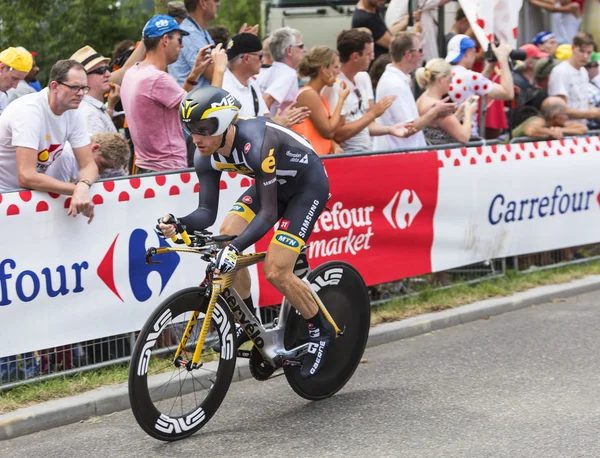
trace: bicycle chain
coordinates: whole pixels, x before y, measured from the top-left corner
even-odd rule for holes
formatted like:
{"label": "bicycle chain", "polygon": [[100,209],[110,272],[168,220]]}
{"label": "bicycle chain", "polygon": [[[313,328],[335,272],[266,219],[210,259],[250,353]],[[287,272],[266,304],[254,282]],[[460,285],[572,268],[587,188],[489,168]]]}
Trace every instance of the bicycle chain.
{"label": "bicycle chain", "polygon": [[249,364],[250,373],[254,378],[259,381],[265,381],[269,379],[275,371],[275,368],[265,361],[262,355],[254,345],[250,353]]}

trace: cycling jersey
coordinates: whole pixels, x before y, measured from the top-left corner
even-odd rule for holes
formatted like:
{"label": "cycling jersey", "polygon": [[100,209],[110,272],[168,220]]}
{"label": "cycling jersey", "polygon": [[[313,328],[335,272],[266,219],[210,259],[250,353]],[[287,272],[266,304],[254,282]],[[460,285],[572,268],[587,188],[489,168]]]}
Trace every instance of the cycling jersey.
{"label": "cycling jersey", "polygon": [[259,240],[282,218],[272,242],[299,252],[311,233],[314,225],[329,197],[329,182],[322,163],[307,140],[295,133],[272,122],[267,118],[259,117],[238,120],[234,127],[236,131],[231,154],[226,157],[217,153],[207,157],[195,154],[194,165],[200,183],[199,206],[195,211],[181,219],[189,230],[202,230],[214,224],[217,216],[221,172],[239,173],[255,178],[255,182],[235,203],[230,212],[239,215],[249,223],[245,231],[230,243],[241,252]]}

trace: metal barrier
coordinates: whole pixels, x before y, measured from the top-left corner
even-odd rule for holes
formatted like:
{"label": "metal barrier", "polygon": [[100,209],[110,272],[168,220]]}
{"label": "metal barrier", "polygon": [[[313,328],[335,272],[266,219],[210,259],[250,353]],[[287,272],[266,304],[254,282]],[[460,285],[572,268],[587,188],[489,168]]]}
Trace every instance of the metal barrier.
{"label": "metal barrier", "polygon": [[[0,358],[0,391],[9,389],[35,381],[41,381],[128,362],[134,346],[137,333],[133,332],[89,341],[73,343],[54,348],[41,350],[24,354]],[[505,259],[497,259],[449,270],[396,281],[380,285],[371,286],[369,290],[372,305],[377,305],[395,298],[413,296],[432,288],[448,288],[455,285],[470,284],[505,275],[507,267],[526,272],[600,259],[600,243],[583,247],[569,248]],[[434,146],[436,150],[500,144],[498,140],[487,141],[483,140],[466,144],[458,143]],[[262,323],[272,323],[278,314],[278,306],[261,308]],[[401,150],[368,152],[367,155],[403,153],[414,153],[432,151],[421,148],[410,148]],[[349,153],[324,157],[328,160],[361,155],[366,153]],[[180,170],[167,173],[154,173],[148,175],[163,175],[183,172]],[[591,131],[587,135],[600,135],[600,131]],[[540,139],[524,139],[528,141],[540,141]],[[129,178],[123,177],[109,180],[111,181]],[[194,172],[191,168],[184,171]]]}

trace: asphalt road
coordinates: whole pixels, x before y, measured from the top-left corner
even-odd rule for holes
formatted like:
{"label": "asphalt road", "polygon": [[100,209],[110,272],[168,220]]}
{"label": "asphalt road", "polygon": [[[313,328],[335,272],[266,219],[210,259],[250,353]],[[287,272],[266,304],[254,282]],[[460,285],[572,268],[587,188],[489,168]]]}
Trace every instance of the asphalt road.
{"label": "asphalt road", "polygon": [[328,400],[312,403],[299,398],[287,385],[284,376],[263,383],[251,380],[233,384],[220,410],[206,427],[190,438],[176,443],[162,443],[144,435],[129,410],[0,443],[0,458],[35,457],[100,457],[104,458],[155,457],[246,457],[250,456],[305,457],[337,456],[352,457],[541,457],[600,457],[600,293],[591,293],[570,299],[541,305],[413,338],[368,349],[365,355],[367,362],[360,365],[354,377],[342,391]]}

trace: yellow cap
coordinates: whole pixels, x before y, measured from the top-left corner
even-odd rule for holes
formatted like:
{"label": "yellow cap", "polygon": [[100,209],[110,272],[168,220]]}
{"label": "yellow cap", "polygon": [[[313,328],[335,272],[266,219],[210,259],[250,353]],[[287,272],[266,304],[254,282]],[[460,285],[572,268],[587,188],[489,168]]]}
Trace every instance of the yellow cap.
{"label": "yellow cap", "polygon": [[33,58],[31,54],[23,48],[9,47],[0,53],[0,62],[5,64],[13,69],[17,71],[28,73],[31,69],[33,65]]}
{"label": "yellow cap", "polygon": [[572,54],[572,45],[568,44],[563,44],[559,46],[558,46],[555,53],[555,57],[560,60],[566,60],[570,58]]}

